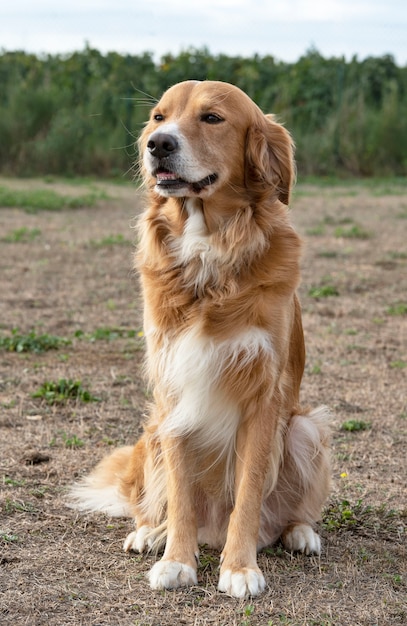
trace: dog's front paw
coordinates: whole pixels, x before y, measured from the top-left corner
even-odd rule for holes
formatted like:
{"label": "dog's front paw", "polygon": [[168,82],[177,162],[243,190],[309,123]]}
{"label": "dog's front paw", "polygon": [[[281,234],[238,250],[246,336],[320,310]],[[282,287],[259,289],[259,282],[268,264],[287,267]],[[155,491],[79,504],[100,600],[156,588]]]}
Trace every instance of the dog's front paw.
{"label": "dog's front paw", "polygon": [[286,529],[282,537],[283,543],[286,548],[287,549],[292,552],[301,552],[307,555],[315,554],[319,555],[321,551],[321,543],[319,535],[307,524],[295,524]]}
{"label": "dog's front paw", "polygon": [[264,591],[266,585],[264,577],[259,569],[247,568],[243,568],[235,571],[228,569],[222,571],[219,579],[218,590],[224,592],[231,596],[239,598],[243,598],[247,596],[255,596]]}
{"label": "dog's front paw", "polygon": [[153,566],[148,575],[151,588],[156,590],[176,588],[182,586],[197,585],[197,577],[196,570],[192,567],[186,564],[177,561],[165,560],[160,560]]}

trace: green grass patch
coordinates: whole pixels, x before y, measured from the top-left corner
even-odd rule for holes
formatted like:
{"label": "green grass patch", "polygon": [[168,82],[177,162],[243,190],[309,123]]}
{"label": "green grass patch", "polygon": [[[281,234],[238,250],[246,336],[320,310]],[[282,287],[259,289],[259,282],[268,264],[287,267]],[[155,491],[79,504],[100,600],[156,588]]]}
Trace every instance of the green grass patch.
{"label": "green grass patch", "polygon": [[356,420],[352,419],[344,422],[341,426],[341,430],[352,432],[362,431],[367,430],[371,428],[371,424],[362,420]]}
{"label": "green grass patch", "polygon": [[324,250],[326,251],[322,251],[317,254],[317,257],[322,258],[337,258],[339,255],[337,251],[329,250]]}
{"label": "green grass patch", "polygon": [[320,224],[306,230],[306,234],[309,236],[321,236],[325,234],[325,229],[324,225]]}
{"label": "green grass patch", "polygon": [[407,315],[407,303],[400,302],[392,305],[387,308],[387,312],[389,315],[396,316],[400,316]]}
{"label": "green grass patch", "polygon": [[98,200],[107,197],[103,192],[91,192],[85,195],[71,196],[64,196],[50,189],[34,189],[30,190],[16,189],[0,186],[0,207],[21,208],[29,212],[36,212],[40,210],[57,211],[68,208],[74,209],[94,206]]}
{"label": "green grass patch", "polygon": [[90,244],[94,247],[107,247],[111,246],[122,245],[126,246],[128,245],[132,245],[132,242],[128,239],[127,239],[121,234],[117,234],[115,235],[113,234],[99,240],[91,240]]}
{"label": "green grass patch", "polygon": [[322,367],[320,363],[317,363],[313,365],[310,371],[310,374],[313,375],[318,375],[322,373]]}
{"label": "green grass patch", "polygon": [[100,398],[94,396],[87,390],[83,387],[81,381],[74,381],[70,379],[60,379],[57,381],[45,381],[37,391],[32,394],[32,398],[39,398],[45,400],[50,405],[64,403],[69,400],[74,400],[84,402],[95,402],[100,401]]}
{"label": "green grass patch", "polygon": [[12,500],[7,497],[4,508],[7,514],[12,514],[17,512],[32,513],[37,513],[37,508],[33,504],[29,502],[17,501]]}
{"label": "green grass patch", "polygon": [[25,480],[21,480],[10,478],[12,477],[4,476],[3,479],[3,484],[7,486],[16,487],[23,487],[25,484]]}
{"label": "green grass patch", "polygon": [[403,360],[395,360],[390,363],[390,367],[394,369],[405,369],[407,366],[407,362]]}
{"label": "green grass patch", "polygon": [[367,505],[360,499],[353,503],[345,499],[341,501],[336,500],[332,502],[325,508],[322,518],[322,524],[325,529],[332,532],[349,531],[355,532],[360,528],[363,534],[368,531],[378,537],[382,537],[388,539],[392,537],[400,538],[400,528],[403,529],[406,512],[405,510],[398,511],[393,509],[388,509],[384,504],[377,507]]}
{"label": "green grass patch", "polygon": [[399,251],[392,251],[388,253],[389,258],[393,260],[406,260],[407,258],[407,252]]}
{"label": "green grass patch", "polygon": [[355,224],[347,228],[343,226],[338,226],[334,231],[334,236],[337,238],[358,239],[362,239],[362,240],[371,238],[373,235],[358,225]]}
{"label": "green grass patch", "polygon": [[81,339],[85,339],[92,342],[102,340],[106,341],[110,341],[115,340],[119,338],[141,338],[144,336],[143,331],[135,329],[125,329],[118,327],[101,327],[91,332],[87,333],[81,330],[75,331],[75,337]]}
{"label": "green grass patch", "polygon": [[362,514],[370,513],[372,507],[364,507],[359,499],[355,505],[351,505],[348,500],[342,500],[341,502],[337,502],[332,504],[325,510],[322,523],[325,529],[329,531],[336,531],[340,529],[347,529],[357,525]]}
{"label": "green grass patch", "polygon": [[0,337],[0,349],[18,353],[29,352],[38,354],[50,350],[55,350],[63,346],[70,345],[71,341],[67,339],[53,335],[47,334],[37,335],[34,330],[27,334],[21,334],[18,329],[12,329],[10,337]]}
{"label": "green grass patch", "polygon": [[11,533],[4,532],[0,532],[0,542],[9,543],[15,543],[19,541],[19,536]]}
{"label": "green grass patch", "polygon": [[326,284],[328,285],[324,285],[317,287],[313,287],[308,291],[308,295],[313,298],[318,299],[334,296],[339,296],[339,292],[335,286],[331,284]]}
{"label": "green grass patch", "polygon": [[76,435],[75,434],[71,435],[67,435],[66,433],[63,433],[62,436],[63,441],[66,448],[73,449],[80,448],[84,446],[85,442]]}
{"label": "green grass patch", "polygon": [[42,234],[39,229],[30,229],[26,227],[22,227],[14,230],[4,237],[0,239],[0,241],[7,243],[27,243],[31,242]]}

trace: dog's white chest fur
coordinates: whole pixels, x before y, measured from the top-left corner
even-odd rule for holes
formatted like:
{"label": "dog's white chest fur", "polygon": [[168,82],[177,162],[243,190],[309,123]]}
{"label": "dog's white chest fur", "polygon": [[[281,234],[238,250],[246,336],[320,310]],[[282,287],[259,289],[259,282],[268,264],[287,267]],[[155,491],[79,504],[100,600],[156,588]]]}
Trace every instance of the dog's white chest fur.
{"label": "dog's white chest fur", "polygon": [[184,232],[178,243],[178,251],[179,259],[184,265],[195,257],[199,256],[203,259],[212,251],[212,247],[202,211],[196,206],[195,201],[190,199],[186,201],[186,209],[188,213],[188,218],[185,225]]}
{"label": "dog's white chest fur", "polygon": [[198,326],[193,326],[176,337],[165,341],[163,346],[154,357],[158,382],[165,395],[173,399],[173,408],[160,427],[163,433],[179,436],[197,433],[205,446],[220,449],[227,447],[234,437],[240,418],[240,410],[237,400],[225,391],[222,385],[222,375],[227,370],[242,370],[255,360],[260,353],[272,355],[272,347],[270,338],[264,330],[256,327],[250,327],[231,337],[220,341],[202,334]]}
{"label": "dog's white chest fur", "polygon": [[193,263],[194,269],[193,273],[188,272],[188,279],[185,286],[194,288],[196,292],[203,292],[205,288],[209,283],[216,284],[218,279],[219,271],[220,266],[225,262],[225,256],[224,252],[219,251],[207,229],[202,211],[194,199],[188,199],[185,204],[185,209],[188,215],[185,225],[183,233],[180,237],[174,239],[171,245],[171,250],[177,265],[186,267]]}

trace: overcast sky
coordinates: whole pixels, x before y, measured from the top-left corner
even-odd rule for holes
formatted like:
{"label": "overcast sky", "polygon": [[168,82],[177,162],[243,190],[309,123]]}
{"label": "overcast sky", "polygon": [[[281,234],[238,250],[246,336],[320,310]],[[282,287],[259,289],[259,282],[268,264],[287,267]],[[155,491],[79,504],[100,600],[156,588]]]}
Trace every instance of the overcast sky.
{"label": "overcast sky", "polygon": [[272,56],[282,61],[295,61],[313,45],[325,57],[344,55],[349,60],[354,54],[360,59],[392,53],[399,65],[407,65],[407,0],[197,0],[70,0],[63,2],[56,0],[0,0],[0,49],[11,51],[16,49],[39,53],[65,53],[83,49],[86,43],[102,52],[113,51],[121,53],[139,54],[147,51],[152,52],[157,59],[168,51],[177,54],[183,49],[207,47],[212,54],[223,53],[230,55],[251,56],[255,53]]}

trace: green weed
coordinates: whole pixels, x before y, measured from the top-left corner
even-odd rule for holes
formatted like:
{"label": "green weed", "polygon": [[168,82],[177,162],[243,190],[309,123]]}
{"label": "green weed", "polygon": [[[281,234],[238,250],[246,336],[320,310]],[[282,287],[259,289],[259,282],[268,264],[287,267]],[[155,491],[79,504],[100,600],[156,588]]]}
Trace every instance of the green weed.
{"label": "green weed", "polygon": [[341,428],[341,430],[352,432],[367,430],[371,428],[371,424],[362,420],[356,420],[352,419],[346,421],[342,423]]}
{"label": "green weed", "polygon": [[6,243],[27,243],[32,241],[38,237],[42,232],[38,229],[30,229],[26,227],[23,227],[12,231],[7,235],[0,240]]}
{"label": "green weed", "polygon": [[254,605],[246,605],[243,609],[242,611],[244,620],[240,623],[241,625],[242,626],[250,626],[251,621],[251,617],[254,613],[255,609]]}
{"label": "green weed", "polygon": [[317,256],[320,258],[335,258],[339,257],[338,252],[331,250],[326,250],[318,253]]}
{"label": "green weed", "polygon": [[395,360],[397,361],[393,361],[390,363],[390,367],[394,369],[403,369],[407,367],[407,362],[403,360]]}
{"label": "green weed", "polygon": [[314,364],[316,365],[312,366],[310,373],[313,375],[317,375],[321,374],[322,370],[322,368],[320,364]]}
{"label": "green weed", "polygon": [[393,251],[389,253],[388,254],[389,258],[396,260],[403,260],[407,259],[407,252],[397,251]]}
{"label": "green weed", "polygon": [[336,228],[334,232],[334,236],[338,238],[359,239],[369,239],[372,235],[367,231],[357,225],[352,225],[351,227],[347,228],[340,226]]}
{"label": "green weed", "polygon": [[138,330],[132,329],[125,329],[118,327],[101,327],[89,333],[86,333],[81,330],[77,330],[75,333],[75,337],[81,339],[86,339],[92,342],[100,340],[111,341],[120,338],[133,338],[142,336]]}
{"label": "green weed", "polygon": [[396,303],[392,305],[387,308],[387,313],[390,315],[395,316],[399,316],[407,315],[407,303],[399,302],[401,303]]}
{"label": "green weed", "polygon": [[18,535],[13,534],[5,532],[0,532],[0,541],[4,542],[5,543],[14,543],[19,541],[19,539]]}
{"label": "green weed", "polygon": [[353,219],[349,217],[346,216],[342,217],[335,217],[330,215],[326,215],[324,218],[324,223],[330,225],[337,225],[337,226],[341,225],[352,224],[353,223]]}
{"label": "green weed", "polygon": [[16,512],[34,513],[37,512],[36,507],[32,504],[28,502],[15,501],[7,498],[5,504],[5,512],[8,514],[12,514]]}
{"label": "green weed", "polygon": [[312,236],[320,236],[324,235],[325,231],[325,229],[323,225],[321,224],[307,230],[306,233],[307,235]]}
{"label": "green weed", "polygon": [[21,189],[17,190],[2,186],[0,186],[0,206],[21,208],[29,212],[36,212],[40,210],[57,211],[68,208],[78,208],[94,206],[98,200],[105,197],[104,194],[94,192],[81,196],[64,196],[49,189],[37,189],[25,190]]}
{"label": "green weed", "polygon": [[91,240],[91,245],[98,248],[101,247],[107,247],[115,245],[130,245],[133,243],[128,239],[126,239],[121,233],[116,235],[110,235],[99,240]]}
{"label": "green weed", "polygon": [[3,479],[3,484],[9,486],[16,487],[20,487],[24,486],[25,482],[25,480],[19,480],[10,478],[12,477],[4,476]]}
{"label": "green weed", "polygon": [[85,445],[84,441],[75,435],[76,434],[69,436],[65,433],[62,433],[62,438],[64,442],[65,447],[70,449],[79,448],[83,447]]}
{"label": "green weed", "polygon": [[318,287],[314,287],[309,290],[308,293],[309,296],[316,299],[324,298],[332,296],[339,296],[339,292],[335,286],[330,284],[326,284],[328,285],[323,285]]}
{"label": "green weed", "polygon": [[204,546],[203,546],[200,553],[199,558],[199,569],[203,571],[209,570],[211,571],[215,569],[219,566],[219,558],[217,557]]}
{"label": "green weed", "polygon": [[358,500],[355,505],[351,505],[348,500],[341,500],[343,501],[330,504],[324,512],[322,523],[325,529],[329,531],[335,531],[341,529],[348,529],[358,524],[363,516],[371,512],[371,506],[363,506],[362,501]]}
{"label": "green weed", "polygon": [[0,349],[6,350],[12,352],[22,353],[23,352],[42,353],[49,350],[55,349],[55,350],[62,346],[70,345],[70,340],[56,336],[47,334],[37,335],[35,331],[32,331],[25,335],[20,333],[18,329],[12,329],[10,337],[0,337]]}
{"label": "green weed", "polygon": [[61,403],[63,403],[69,400],[75,400],[83,402],[93,402],[100,401],[100,398],[94,396],[88,391],[84,389],[80,381],[74,381],[70,379],[60,379],[56,382],[52,381],[45,381],[38,390],[32,394],[32,398],[40,398],[45,400],[50,405]]}

